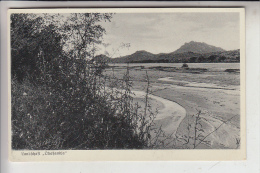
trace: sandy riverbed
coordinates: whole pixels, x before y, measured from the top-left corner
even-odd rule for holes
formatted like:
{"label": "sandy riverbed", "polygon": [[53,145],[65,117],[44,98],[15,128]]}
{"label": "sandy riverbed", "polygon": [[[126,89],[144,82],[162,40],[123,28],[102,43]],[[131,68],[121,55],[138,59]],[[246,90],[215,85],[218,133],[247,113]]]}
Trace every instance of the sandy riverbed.
{"label": "sandy riverbed", "polygon": [[[240,82],[239,73],[229,73],[221,71],[211,71],[199,74],[171,72],[160,71],[152,69],[133,69],[129,71],[133,81],[133,90],[145,91],[146,87],[147,87],[146,72],[148,73],[150,82],[150,93],[155,96],[153,100],[157,100],[164,99],[163,103],[159,101],[152,102],[153,107],[158,107],[160,114],[158,117],[164,117],[158,120],[158,123],[162,125],[165,131],[168,133],[173,130],[175,135],[174,137],[181,138],[185,136],[194,136],[194,129],[187,131],[188,124],[194,124],[195,118],[192,116],[197,114],[198,110],[202,111],[202,115],[203,135],[206,136],[213,131],[215,132],[209,135],[205,140],[210,142],[200,144],[195,148],[212,148],[216,149],[221,148],[230,148],[234,149],[239,147],[240,121]],[[174,114],[175,108],[164,109],[165,105],[165,99],[168,105],[172,104],[168,102],[176,103],[186,110],[186,115],[180,122],[171,117],[179,117],[170,115]],[[123,68],[116,73],[117,78],[122,78],[124,72]],[[171,121],[177,121],[179,125],[178,127],[171,127]],[[192,148],[193,141],[191,143],[183,148]],[[182,148],[183,141],[181,141],[177,144]],[[112,74],[108,70],[107,75]],[[157,103],[161,103],[159,107]]]}
{"label": "sandy riverbed", "polygon": [[[173,134],[173,136],[174,136],[180,124],[185,117],[186,115],[186,110],[181,106],[177,103],[160,97],[149,94],[149,102],[152,106],[153,109],[158,109],[158,112],[155,119],[156,126],[159,126],[159,128],[162,124],[162,129],[166,134],[167,135]],[[134,95],[135,93],[134,99],[141,99],[145,98],[146,93],[142,91],[133,91]],[[138,103],[142,105],[142,102],[140,102]],[[159,106],[159,104],[162,104],[162,106]]]}
{"label": "sandy riverbed", "polygon": [[[179,137],[187,136],[188,132],[193,138],[194,134],[194,129],[190,129],[190,133],[187,128],[188,124],[194,124],[195,118],[191,115],[196,115],[200,109],[202,113],[201,117],[203,117],[202,122],[203,127],[200,128],[203,129],[202,135],[206,136],[212,132],[216,131],[210,135],[204,140],[210,142],[206,145],[204,142],[197,146],[197,148],[237,148],[238,146],[240,130],[239,131],[240,123],[240,117],[239,100],[240,92],[237,86],[232,87],[228,88],[221,86],[214,85],[212,86],[208,85],[204,86],[203,83],[195,85],[192,83],[187,82],[186,84],[182,85],[173,84],[155,85],[153,87],[154,92],[153,94],[176,102],[180,104],[185,108],[187,112],[187,116],[183,120],[178,128],[176,135]],[[191,142],[189,147],[193,147]],[[163,88],[163,91],[158,89]],[[181,145],[181,142],[178,144]],[[217,127],[221,126],[220,128]]]}

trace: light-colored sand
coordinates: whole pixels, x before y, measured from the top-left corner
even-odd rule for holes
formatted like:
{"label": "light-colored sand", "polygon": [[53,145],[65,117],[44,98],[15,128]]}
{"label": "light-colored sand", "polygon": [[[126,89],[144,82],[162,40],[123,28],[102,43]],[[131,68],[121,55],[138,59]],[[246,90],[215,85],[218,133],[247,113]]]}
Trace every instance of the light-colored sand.
{"label": "light-colored sand", "polygon": [[[154,99],[159,102],[163,104],[163,108],[159,109],[158,112],[158,113],[155,119],[156,126],[160,127],[162,124],[162,129],[165,133],[166,135],[170,135],[172,134],[174,136],[181,121],[185,118],[186,114],[186,110],[181,106],[177,103],[160,97],[149,94],[149,98]],[[133,91],[134,95],[135,94],[134,98],[144,98],[146,94],[142,91]],[[155,106],[157,105],[153,105],[151,106]]]}
{"label": "light-colored sand", "polygon": [[[195,115],[197,113],[197,109],[202,111],[204,115],[201,115],[203,123],[203,136],[210,134],[205,140],[211,142],[209,148],[237,148],[238,146],[237,142],[240,138],[239,121],[240,117],[239,108],[239,100],[240,92],[238,87],[234,87],[231,91],[228,85],[227,88],[201,87],[200,86],[204,86],[203,82],[198,84],[199,85],[192,86],[193,82],[184,81],[185,84],[190,86],[180,85],[176,84],[176,82],[184,82],[182,81],[177,81],[170,78],[163,78],[171,83],[155,86],[154,84],[153,89],[154,91],[158,90],[159,92],[153,93],[165,98],[168,98],[179,103],[183,105],[186,110],[188,115],[186,117],[181,123],[179,128],[177,131],[177,136],[187,135],[187,128],[188,122],[193,123],[195,122],[194,118],[191,118],[191,115]],[[236,116],[230,121],[224,124],[223,122],[229,119],[234,116]],[[192,131],[191,135],[195,134]],[[199,145],[199,148],[204,146]],[[215,133],[209,134],[214,131]],[[218,127],[221,125],[219,129]],[[214,129],[218,128],[217,130]]]}
{"label": "light-colored sand", "polygon": [[[204,141],[210,141],[209,146],[211,148],[237,148],[238,146],[236,142],[239,137],[239,128],[229,123],[230,122],[225,123],[221,120],[215,117],[209,116],[209,114],[202,114],[201,117],[204,124],[203,132],[203,136],[210,134]],[[186,110],[181,106],[178,103],[150,94],[148,98],[153,99],[163,104],[163,108],[159,109],[158,114],[155,120],[157,128],[158,127],[162,126],[162,130],[164,131],[166,135],[170,135],[174,138],[180,124],[186,116]],[[145,92],[139,91],[132,92],[135,94],[134,98],[145,98]],[[156,107],[156,104],[151,105]],[[214,131],[215,133],[209,134]],[[215,131],[216,127],[218,129]],[[222,126],[219,128],[217,127]]]}
{"label": "light-colored sand", "polygon": [[205,88],[214,89],[232,90],[239,90],[239,86],[232,86],[228,85],[222,86],[224,85],[219,85],[211,83],[205,83],[199,82],[201,83],[195,82],[191,82],[178,80],[174,80],[173,77],[163,77],[165,78],[160,78],[157,80],[162,81],[177,83],[180,85],[187,87]]}
{"label": "light-colored sand", "polygon": [[[210,146],[213,148],[222,148],[220,147],[229,148],[236,148],[238,147],[237,140],[240,139],[239,133],[239,129],[233,125],[228,122],[227,123],[223,123],[223,121],[217,119],[209,116],[204,115],[200,117],[204,117],[203,121],[208,124],[209,128],[206,128],[203,134],[205,136],[209,134],[210,134],[206,139],[208,141],[210,141]],[[215,132],[211,134],[210,133],[213,132],[213,131]],[[220,127],[220,128],[217,127],[221,126]],[[218,128],[217,130],[215,129]]]}

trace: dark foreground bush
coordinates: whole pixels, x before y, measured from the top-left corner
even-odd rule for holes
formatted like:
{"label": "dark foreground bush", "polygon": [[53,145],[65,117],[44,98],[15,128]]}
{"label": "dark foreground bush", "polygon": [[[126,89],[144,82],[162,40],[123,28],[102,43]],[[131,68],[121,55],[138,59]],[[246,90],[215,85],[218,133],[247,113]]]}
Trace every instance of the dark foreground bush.
{"label": "dark foreground bush", "polygon": [[[35,14],[15,14],[11,15],[11,44],[12,50],[11,54],[12,78],[12,147],[14,149],[31,149],[35,150],[60,149],[95,149],[118,148],[141,148],[147,146],[145,141],[147,135],[143,135],[145,130],[138,129],[137,123],[143,116],[138,116],[134,112],[130,102],[131,101],[129,85],[129,77],[126,76],[120,88],[124,92],[115,97],[115,94],[107,91],[109,85],[102,73],[108,64],[101,58],[95,58],[96,45],[102,43],[102,37],[106,30],[98,23],[101,21],[110,21],[112,14],[106,13],[72,13],[66,16],[51,14],[46,14],[45,17]],[[66,22],[59,23],[61,17]],[[141,134],[136,132],[141,130]]]}
{"label": "dark foreground bush", "polygon": [[107,102],[105,97],[97,96],[93,100],[90,96],[86,102],[80,99],[84,97],[71,96],[67,98],[64,94],[44,87],[34,86],[27,82],[21,84],[12,79],[12,149],[31,149],[36,150],[59,149],[111,149],[115,148],[119,149],[130,148],[140,148],[144,147],[143,141],[139,138],[137,134],[133,133],[135,127],[131,126],[126,116],[115,116],[115,112],[116,110],[112,103]]}

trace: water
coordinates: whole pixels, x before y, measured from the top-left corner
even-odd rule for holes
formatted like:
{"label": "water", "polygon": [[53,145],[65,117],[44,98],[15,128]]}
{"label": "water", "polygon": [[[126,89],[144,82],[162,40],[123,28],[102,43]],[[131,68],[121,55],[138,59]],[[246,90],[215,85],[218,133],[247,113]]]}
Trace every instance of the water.
{"label": "water", "polygon": [[[227,69],[240,69],[240,63],[185,63],[188,64],[189,68],[205,68],[209,70],[210,71],[223,71]],[[182,67],[183,63],[130,63],[129,65],[130,67],[139,66],[143,66],[147,68],[152,67],[160,66],[165,67]],[[116,64],[109,63],[110,66],[116,66],[123,67],[128,65],[125,63],[114,63]]]}

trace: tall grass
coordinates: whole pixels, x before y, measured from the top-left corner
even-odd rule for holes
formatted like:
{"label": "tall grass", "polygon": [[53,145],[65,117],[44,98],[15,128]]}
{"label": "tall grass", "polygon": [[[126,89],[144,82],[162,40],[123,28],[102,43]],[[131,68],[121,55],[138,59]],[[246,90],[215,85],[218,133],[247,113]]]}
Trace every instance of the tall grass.
{"label": "tall grass", "polygon": [[133,104],[133,94],[131,90],[132,85],[128,68],[122,81],[116,78],[108,79],[99,72],[104,67],[91,65],[83,74],[86,74],[83,79],[80,75],[71,74],[71,70],[64,75],[65,70],[60,73],[55,73],[55,77],[60,79],[53,82],[49,81],[34,84],[29,79],[19,83],[13,76],[12,81],[12,145],[13,149],[109,149],[146,148],[152,144],[148,141],[151,139],[151,128],[155,116],[152,112],[148,103],[149,79],[148,84],[144,111],[140,111],[141,107],[137,104]]}

